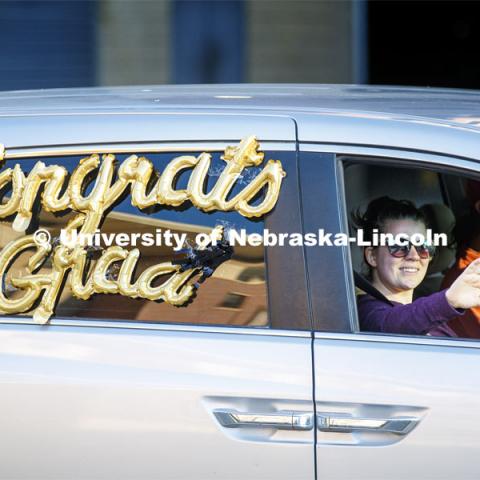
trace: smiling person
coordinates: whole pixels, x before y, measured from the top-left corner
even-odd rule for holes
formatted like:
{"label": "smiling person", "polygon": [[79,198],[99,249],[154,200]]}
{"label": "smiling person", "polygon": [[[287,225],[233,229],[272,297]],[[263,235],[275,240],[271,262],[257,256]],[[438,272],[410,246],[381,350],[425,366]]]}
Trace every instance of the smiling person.
{"label": "smiling person", "polygon": [[[409,241],[400,244],[392,243],[386,246],[366,247],[364,251],[364,259],[369,269],[369,280],[377,292],[373,295],[364,292],[357,296],[357,303],[361,330],[386,333],[391,333],[456,337],[455,332],[447,325],[448,321],[462,314],[464,309],[480,306],[480,259],[471,263],[449,288],[425,297],[413,301],[413,291],[423,280],[435,251],[433,245],[425,244],[416,247]],[[357,214],[353,215],[356,228],[363,228],[365,240],[371,240],[375,228],[381,233],[389,233],[395,236],[399,234],[406,235],[410,238],[416,234],[427,235],[427,220],[424,215],[412,202],[405,200],[394,200],[388,197],[382,197],[371,202],[364,215]]]}

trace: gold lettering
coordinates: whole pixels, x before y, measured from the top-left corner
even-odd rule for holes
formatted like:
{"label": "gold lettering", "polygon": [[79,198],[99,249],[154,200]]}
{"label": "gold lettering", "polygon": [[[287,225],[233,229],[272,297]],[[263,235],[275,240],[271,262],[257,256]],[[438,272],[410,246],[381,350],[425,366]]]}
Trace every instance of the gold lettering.
{"label": "gold lettering", "polygon": [[187,190],[174,190],[174,182],[182,170],[185,170],[196,166],[204,153],[198,157],[190,156],[181,156],[177,157],[170,162],[162,174],[158,183],[157,198],[158,203],[173,206],[179,206],[189,198],[188,195]]}
{"label": "gold lettering", "polygon": [[0,219],[14,214],[18,210],[22,197],[25,181],[25,177],[18,163],[13,169],[9,168],[0,173],[0,188],[6,187],[11,181],[12,185],[12,193],[10,199],[4,204],[0,205]]}
{"label": "gold lettering", "polygon": [[[12,191],[12,201],[17,195],[19,199],[18,213],[13,223],[12,228],[17,231],[25,231],[28,227],[30,223],[32,215],[32,209],[42,183],[46,184],[45,190],[42,196],[42,203],[47,211],[61,211],[67,209],[70,203],[70,199],[67,191],[60,199],[58,196],[68,173],[64,167],[56,165],[47,167],[43,162],[37,162],[24,182],[24,188],[13,194]],[[20,179],[20,175],[18,175],[17,183]]]}
{"label": "gold lettering", "polygon": [[[70,209],[84,213],[86,217],[82,233],[95,232],[106,212],[120,197],[129,185],[131,189],[131,204],[141,209],[155,205],[179,206],[189,199],[195,207],[207,212],[218,210],[226,211],[235,210],[245,217],[261,216],[269,212],[276,203],[285,173],[280,162],[271,160],[248,186],[231,200],[227,199],[238,178],[246,167],[259,166],[265,155],[258,151],[259,145],[254,136],[242,140],[238,147],[227,147],[222,158],[227,164],[209,193],[203,192],[211,162],[211,154],[203,153],[198,156],[180,156],[171,160],[161,175],[157,175],[149,159],[132,155],[124,160],[118,170],[118,179],[112,184],[115,168],[115,154],[104,154],[101,161],[97,153],[82,159],[70,178],[67,190],[59,196],[68,174],[64,167],[57,165],[47,166],[42,162],[37,162],[26,179],[18,164],[13,170],[8,169],[0,174],[0,188],[12,181],[12,194],[10,200],[0,207],[0,218],[18,212],[12,227],[17,231],[25,231],[30,224],[33,206],[41,185],[45,183],[45,190],[42,196],[42,204],[46,210],[58,212]],[[179,174],[186,169],[192,169],[186,190],[174,190],[174,184]],[[266,197],[258,206],[251,206],[247,203],[267,185]],[[95,183],[90,193],[84,197],[85,182],[98,168]],[[152,187],[153,177],[159,177]]]}
{"label": "gold lettering", "polygon": [[[115,177],[115,156],[111,154],[99,155],[93,154],[81,160],[66,185],[68,173],[64,166],[54,165],[48,166],[38,161],[26,177],[19,165],[0,172],[0,188],[11,186],[12,193],[8,201],[0,206],[0,219],[16,213],[13,225],[15,231],[25,231],[31,223],[33,207],[41,187],[45,187],[40,201],[47,211],[59,212],[69,209],[78,212],[65,228],[67,235],[74,232],[85,235],[93,235],[99,227],[108,209],[130,188],[132,205],[141,209],[155,205],[179,206],[188,201],[198,208],[207,212],[214,210],[235,210],[247,217],[264,215],[274,208],[285,173],[279,161],[269,160],[252,182],[231,199],[227,199],[244,168],[261,165],[265,154],[258,152],[259,145],[254,136],[243,139],[237,147],[227,147],[222,158],[227,164],[209,193],[204,191],[211,162],[211,154],[203,153],[197,157],[185,155],[172,159],[160,176],[148,158],[131,155],[122,162]],[[96,293],[108,293],[152,300],[162,300],[173,305],[184,305],[194,293],[193,277],[201,271],[199,267],[180,272],[180,266],[167,262],[151,266],[141,273],[137,281],[132,278],[140,256],[139,249],[127,250],[117,246],[108,247],[91,267],[85,246],[58,245],[52,250],[52,245],[36,245],[33,235],[28,235],[8,243],[0,252],[0,276],[4,279],[19,253],[35,249],[27,264],[27,275],[11,277],[11,284],[24,292],[20,298],[8,298],[0,288],[0,311],[6,313],[26,312],[38,304],[33,314],[34,321],[45,324],[52,315],[61,293],[62,286],[67,280],[73,296],[86,300]],[[175,190],[176,181],[183,170],[191,170],[187,189]],[[250,205],[250,201],[266,187],[265,198],[257,205]],[[36,273],[51,254],[52,266],[48,272]],[[108,273],[115,262],[121,264],[117,279]],[[223,230],[216,228],[212,233],[219,239],[223,234]],[[153,286],[160,276],[167,279],[159,285]],[[0,144],[0,161],[4,160],[4,149]],[[93,181],[90,193],[86,194],[88,184]],[[197,248],[206,248],[207,242]]]}
{"label": "gold lettering", "polygon": [[94,232],[99,226],[104,214],[107,193],[113,180],[115,156],[110,154],[103,155],[103,162],[98,172],[93,189],[87,197],[83,197],[83,190],[86,177],[94,171],[98,166],[100,161],[98,155],[93,155],[87,158],[81,160],[79,165],[73,173],[69,186],[69,192],[73,209],[85,213],[86,217],[82,229],[82,233],[87,233]]}
{"label": "gold lettering", "polygon": [[[3,289],[0,289],[0,307],[3,312],[8,313],[16,313],[28,311],[32,306],[40,294],[42,289],[50,284],[50,275],[28,275],[18,279],[12,277],[12,285],[25,291],[23,296],[16,299],[11,299],[4,296]],[[31,274],[47,258],[50,248],[37,247],[32,235],[28,235],[8,243],[0,252],[0,274],[1,278],[5,278],[8,270],[18,254],[33,248],[37,250],[35,256],[31,258],[27,266],[27,271]]]}

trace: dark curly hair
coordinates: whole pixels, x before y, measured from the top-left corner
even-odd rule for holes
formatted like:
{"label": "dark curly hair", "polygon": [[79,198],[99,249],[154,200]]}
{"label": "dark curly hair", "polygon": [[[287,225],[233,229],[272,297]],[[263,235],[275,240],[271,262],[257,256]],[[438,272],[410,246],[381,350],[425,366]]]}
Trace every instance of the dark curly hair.
{"label": "dark curly hair", "polygon": [[[402,220],[407,219],[422,223],[428,228],[429,222],[423,211],[416,207],[414,203],[408,200],[396,200],[386,196],[372,200],[365,211],[362,215],[359,208],[351,214],[352,221],[356,230],[363,229],[364,239],[367,241],[372,241],[373,233],[375,229],[380,233],[385,233],[385,226],[388,220]],[[369,269],[368,275],[371,280],[372,274],[372,268],[367,264]]]}
{"label": "dark curly hair", "polygon": [[428,220],[425,214],[419,209],[410,200],[396,200],[387,196],[383,196],[370,202],[364,214],[361,214],[359,209],[352,213],[352,218],[355,229],[364,229],[364,238],[368,241],[372,241],[372,233],[375,228],[381,233],[385,233],[385,225],[388,220],[398,220],[409,219],[414,221],[421,222],[428,227]]}

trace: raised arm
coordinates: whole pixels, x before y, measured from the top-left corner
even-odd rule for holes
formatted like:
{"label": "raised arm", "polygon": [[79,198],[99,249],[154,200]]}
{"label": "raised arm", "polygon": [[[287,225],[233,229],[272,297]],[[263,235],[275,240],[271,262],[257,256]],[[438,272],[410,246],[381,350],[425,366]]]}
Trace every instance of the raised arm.
{"label": "raised arm", "polygon": [[459,308],[468,309],[480,306],[480,259],[477,259],[468,266],[449,288],[446,292],[446,297],[449,304],[454,308]]}

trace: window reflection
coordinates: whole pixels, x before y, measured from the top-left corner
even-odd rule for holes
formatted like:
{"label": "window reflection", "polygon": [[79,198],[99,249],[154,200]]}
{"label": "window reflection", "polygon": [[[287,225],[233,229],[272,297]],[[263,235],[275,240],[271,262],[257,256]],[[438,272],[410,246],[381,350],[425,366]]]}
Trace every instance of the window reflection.
{"label": "window reflection", "polygon": [[[163,302],[129,298],[118,294],[96,294],[86,301],[75,298],[67,285],[63,290],[55,311],[55,317],[94,318],[132,320],[151,322],[234,325],[239,326],[268,326],[267,296],[264,251],[264,247],[236,246],[232,258],[219,266],[210,278],[200,284],[195,296],[186,306],[176,307]],[[160,207],[147,212],[139,210],[131,205],[130,196],[126,196],[106,217],[101,228],[101,233],[155,233],[156,229],[169,230],[173,233],[186,233],[190,245],[195,245],[194,237],[201,232],[209,233],[219,223],[238,229],[245,228],[247,233],[262,232],[263,221],[246,219],[235,212],[219,212],[205,213],[189,205],[177,209]],[[140,258],[132,281],[137,280],[139,275],[149,267],[185,254],[174,252],[172,246],[144,246],[139,244],[126,249],[139,248]],[[33,225],[31,231],[40,227],[48,230],[53,239],[60,237],[60,232],[75,213],[53,214],[40,209],[37,222]],[[9,270],[3,285],[10,285],[11,277],[26,275],[25,266],[32,252],[27,252],[19,256]],[[0,222],[0,248],[9,242],[24,235],[13,230],[10,219]],[[63,164],[71,172],[78,164],[80,157],[42,159],[45,164]],[[159,173],[176,154],[145,155],[154,162]],[[212,170],[215,175],[224,167],[219,154],[214,156]],[[22,296],[22,291],[9,286],[5,291],[9,299]],[[22,169],[26,174],[33,167],[37,159],[22,161]],[[108,274],[114,280],[118,274],[120,264],[113,264]],[[46,271],[52,266],[48,259],[38,272]],[[181,177],[176,188],[185,188],[186,179]],[[93,252],[89,272],[100,252]],[[157,280],[161,284],[167,279],[168,275]],[[236,190],[241,190],[245,185],[241,181]],[[117,154],[120,163],[125,157]],[[87,194],[92,183],[85,188]],[[208,189],[213,180],[209,179]]]}

